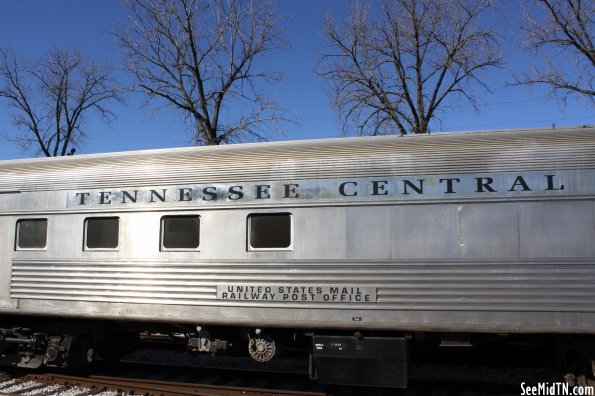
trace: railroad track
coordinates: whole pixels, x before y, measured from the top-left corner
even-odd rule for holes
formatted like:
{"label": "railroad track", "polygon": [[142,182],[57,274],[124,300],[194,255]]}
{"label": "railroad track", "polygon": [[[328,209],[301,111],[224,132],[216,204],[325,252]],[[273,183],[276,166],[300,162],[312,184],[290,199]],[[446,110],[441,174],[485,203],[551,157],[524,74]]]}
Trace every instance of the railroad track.
{"label": "railroad track", "polygon": [[0,395],[7,395],[14,396],[18,395],[27,396],[63,395],[74,396],[92,395],[97,396],[134,395],[157,396],[256,396],[326,396],[326,393],[270,389],[263,389],[240,387],[197,384],[130,378],[99,376],[78,377],[74,376],[53,374],[29,374],[18,378],[11,379],[6,375],[0,379],[4,379],[0,384]]}
{"label": "railroad track", "polygon": [[277,365],[261,371],[252,370],[248,367],[230,367],[180,366],[173,363],[179,360],[173,356],[160,364],[133,362],[122,362],[114,364],[97,364],[93,366],[93,375],[82,377],[69,376],[58,373],[33,373],[23,370],[9,370],[7,375],[0,373],[0,395],[25,396],[75,396],[92,395],[96,396],[153,395],[164,396],[173,395],[259,395],[316,396],[320,395],[335,396],[419,396],[496,395],[519,395],[521,382],[531,383],[561,381],[561,377],[549,369],[512,364],[507,360],[493,366],[473,365],[464,366],[452,359],[437,364],[417,363],[411,367],[409,390],[324,386],[310,382],[307,374],[302,372],[300,364]]}
{"label": "railroad track", "polygon": [[132,395],[155,396],[216,396],[320,396],[442,396],[446,394],[450,396],[489,396],[519,395],[519,385],[487,383],[471,381],[435,381],[417,380],[411,381],[409,389],[391,389],[344,387],[327,387],[320,391],[307,391],[258,388],[254,386],[230,386],[202,384],[122,377],[95,375],[80,377],[51,373],[37,374],[17,374],[11,379],[9,375],[0,373],[0,396],[127,396]]}

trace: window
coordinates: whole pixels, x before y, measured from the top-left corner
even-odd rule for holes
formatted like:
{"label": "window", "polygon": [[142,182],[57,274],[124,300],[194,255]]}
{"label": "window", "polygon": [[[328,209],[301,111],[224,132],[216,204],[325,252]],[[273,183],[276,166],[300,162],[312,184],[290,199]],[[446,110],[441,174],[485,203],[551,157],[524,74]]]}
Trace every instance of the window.
{"label": "window", "polygon": [[199,216],[193,215],[185,215],[181,216],[164,216],[162,219],[162,249],[188,249],[192,250],[198,248],[199,244],[200,224],[200,220]]}
{"label": "window", "polygon": [[248,217],[249,223],[248,227],[249,231],[249,247],[255,249],[285,249],[290,247],[291,243],[291,215],[288,213],[268,213],[266,214],[253,214]]}
{"label": "window", "polygon": [[25,219],[17,221],[17,249],[45,249],[47,242],[47,219]]}
{"label": "window", "polygon": [[115,217],[99,217],[95,218],[87,218],[85,221],[85,245],[87,249],[115,249],[118,247],[119,229],[119,218]]}

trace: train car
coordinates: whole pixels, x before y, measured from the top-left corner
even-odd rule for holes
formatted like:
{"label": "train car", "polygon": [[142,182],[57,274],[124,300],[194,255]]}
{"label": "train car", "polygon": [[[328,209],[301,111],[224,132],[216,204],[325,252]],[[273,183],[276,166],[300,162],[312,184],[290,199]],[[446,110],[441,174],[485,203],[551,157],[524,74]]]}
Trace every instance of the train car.
{"label": "train car", "polygon": [[183,333],[191,350],[216,354],[234,348],[244,349],[257,361],[268,362],[284,348],[301,347],[311,355],[311,376],[324,383],[405,387],[410,356],[420,344],[472,346],[496,338],[503,343],[517,338],[547,340],[564,357],[591,363],[595,355],[595,127],[454,133],[411,136],[385,136],[228,145],[4,161],[0,162],[0,364],[28,367],[51,366],[78,367],[98,356],[115,358],[140,333]]}

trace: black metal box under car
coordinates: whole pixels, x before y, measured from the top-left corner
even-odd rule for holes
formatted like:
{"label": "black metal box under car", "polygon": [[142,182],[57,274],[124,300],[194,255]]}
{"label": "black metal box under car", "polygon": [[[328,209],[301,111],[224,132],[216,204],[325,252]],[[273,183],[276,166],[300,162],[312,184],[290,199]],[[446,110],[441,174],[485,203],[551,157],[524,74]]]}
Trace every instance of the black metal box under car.
{"label": "black metal box under car", "polygon": [[313,348],[311,374],[318,382],[328,384],[406,388],[408,372],[408,353],[407,342],[405,338],[374,337],[361,338],[346,336],[313,336]]}

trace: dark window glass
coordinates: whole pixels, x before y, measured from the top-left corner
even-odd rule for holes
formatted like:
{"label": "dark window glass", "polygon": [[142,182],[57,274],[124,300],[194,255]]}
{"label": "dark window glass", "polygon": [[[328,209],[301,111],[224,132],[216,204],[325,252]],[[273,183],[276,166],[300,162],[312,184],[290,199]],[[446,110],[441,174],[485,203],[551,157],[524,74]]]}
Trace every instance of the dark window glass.
{"label": "dark window glass", "polygon": [[92,249],[114,249],[118,247],[119,229],[119,218],[115,217],[108,217],[104,218],[90,218],[86,219],[86,247]]}
{"label": "dark window glass", "polygon": [[162,228],[163,232],[162,239],[163,248],[168,249],[196,249],[199,245],[200,223],[199,216],[168,216],[163,217]]}
{"label": "dark window glass", "polygon": [[18,221],[18,248],[25,249],[37,249],[46,247],[47,239],[47,219],[28,219]]}
{"label": "dark window glass", "polygon": [[275,214],[254,214],[250,216],[250,246],[253,248],[288,248],[291,244],[291,215],[288,213],[277,213]]}

